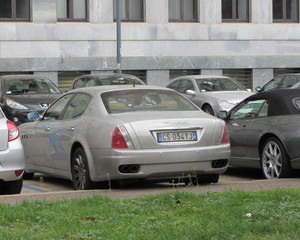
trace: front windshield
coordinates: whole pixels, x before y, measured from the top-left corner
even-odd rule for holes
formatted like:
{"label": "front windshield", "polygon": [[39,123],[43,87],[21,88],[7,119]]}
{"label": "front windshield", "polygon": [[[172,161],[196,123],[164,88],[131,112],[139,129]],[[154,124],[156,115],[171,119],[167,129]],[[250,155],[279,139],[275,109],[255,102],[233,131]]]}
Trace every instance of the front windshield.
{"label": "front windshield", "polygon": [[45,78],[17,78],[15,79],[9,79],[5,80],[5,85],[6,93],[7,95],[34,94],[54,94],[61,93],[61,91],[56,87],[54,83],[53,83],[49,80]]}
{"label": "front windshield", "polygon": [[197,79],[196,81],[200,92],[204,92],[221,91],[246,91],[246,89],[240,84],[234,80],[233,79],[223,78],[211,78],[207,79]]}
{"label": "front windshield", "polygon": [[117,76],[115,77],[98,77],[97,79],[100,85],[114,85],[131,84],[142,85],[144,84],[140,79],[131,77]]}
{"label": "front windshield", "polygon": [[300,81],[300,76],[296,75],[287,75],[285,76],[278,76],[276,77],[265,85],[264,88],[265,92],[266,91],[274,89],[279,89],[292,88],[295,86],[296,89],[297,87],[297,85]]}
{"label": "front windshield", "polygon": [[190,102],[179,94],[175,92],[162,90],[142,90],[128,90],[116,91],[104,93],[101,96],[108,113],[138,112],[146,111],[150,112],[159,111],[198,111],[198,109]]}

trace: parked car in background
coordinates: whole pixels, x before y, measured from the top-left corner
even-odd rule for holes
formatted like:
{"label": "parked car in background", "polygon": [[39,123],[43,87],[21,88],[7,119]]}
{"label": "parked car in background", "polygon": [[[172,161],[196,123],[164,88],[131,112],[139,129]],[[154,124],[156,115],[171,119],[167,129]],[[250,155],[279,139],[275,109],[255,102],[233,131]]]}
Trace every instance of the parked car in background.
{"label": "parked car in background", "polygon": [[300,88],[300,73],[293,73],[289,74],[284,74],[276,76],[271,80],[269,81],[263,86],[262,87],[258,86],[254,89],[258,92],[260,92],[267,91],[276,89],[295,88]]}
{"label": "parked car in background", "polygon": [[23,148],[20,138],[18,129],[16,125],[12,122],[7,119],[0,108],[0,194],[19,194],[22,189],[23,181],[22,176],[24,171],[25,165],[24,155]]}
{"label": "parked car in background", "polygon": [[[38,172],[72,180],[75,190],[93,188],[94,183],[103,183],[130,180],[146,180],[194,182],[217,182],[220,174],[226,171],[230,154],[230,148],[228,132],[224,121],[200,111],[195,105],[175,91],[161,87],[142,85],[137,85],[133,87],[129,85],[116,86],[89,87],[76,89],[68,92],[51,105],[37,121],[21,124],[20,130],[26,155],[26,172],[30,174]],[[30,113],[28,117],[36,119],[38,114]]]}
{"label": "parked car in background", "polygon": [[258,93],[246,99],[235,107],[226,115],[225,112],[220,112],[219,116],[225,120],[229,129],[231,145],[231,151],[230,166],[258,168],[262,169],[263,176],[268,179],[277,178],[288,177],[292,175],[293,169],[300,169],[300,150],[299,146],[300,140],[300,89],[283,89],[279,90],[275,90]]}
{"label": "parked car in background", "polygon": [[74,89],[84,87],[98,86],[111,85],[122,85],[126,84],[135,85],[145,85],[145,84],[142,80],[137,77],[133,75],[127,74],[107,73],[104,73],[100,74],[93,74],[83,75],[76,78],[73,81],[72,89]]}
{"label": "parked car in background", "polygon": [[228,111],[236,105],[247,97],[253,94],[252,92],[233,79],[225,76],[201,75],[189,75],[187,76],[181,76],[174,79],[167,85],[167,87],[173,89],[182,94],[189,99],[205,112],[215,116],[219,111],[224,110]]}
{"label": "parked car in background", "polygon": [[30,75],[6,75],[4,76],[0,76],[0,105],[7,118],[13,122],[17,125],[21,124],[28,121],[27,114],[32,111],[41,113],[49,107],[52,102],[58,98],[61,94],[61,92],[58,88],[52,81],[47,78],[38,76]]}

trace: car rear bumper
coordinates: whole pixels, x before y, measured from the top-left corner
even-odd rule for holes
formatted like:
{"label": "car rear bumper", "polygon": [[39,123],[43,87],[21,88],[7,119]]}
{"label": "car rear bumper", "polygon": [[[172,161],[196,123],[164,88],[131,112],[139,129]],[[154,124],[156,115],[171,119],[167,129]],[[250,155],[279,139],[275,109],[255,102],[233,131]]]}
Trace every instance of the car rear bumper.
{"label": "car rear bumper", "polygon": [[7,149],[3,151],[0,151],[0,180],[7,181],[12,181],[20,179],[22,176],[22,174],[17,176],[16,171],[24,170],[25,167],[24,156],[23,148],[21,143],[19,140],[15,140],[17,141],[10,142]]}
{"label": "car rear bumper", "polygon": [[[89,163],[90,165],[90,173],[92,181],[120,180],[121,179],[161,179],[171,177],[188,177],[189,175],[210,174],[219,174],[223,173],[227,170],[229,157],[230,157],[230,147],[228,143],[221,145],[197,148],[182,148],[147,150],[130,150],[126,149],[114,150],[92,149],[91,150],[93,161]],[[134,166],[138,166],[138,171],[131,173],[120,172],[120,167],[125,165]],[[213,160],[225,160],[226,164],[220,167],[213,166]]]}

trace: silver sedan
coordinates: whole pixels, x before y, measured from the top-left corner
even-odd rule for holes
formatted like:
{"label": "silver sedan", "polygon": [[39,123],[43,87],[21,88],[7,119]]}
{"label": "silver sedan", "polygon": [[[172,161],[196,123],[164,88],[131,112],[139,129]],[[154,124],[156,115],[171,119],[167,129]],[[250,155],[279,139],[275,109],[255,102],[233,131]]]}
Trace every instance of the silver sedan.
{"label": "silver sedan", "polygon": [[[226,171],[230,154],[230,146],[228,132],[224,121],[200,111],[194,104],[173,90],[161,87],[139,86],[133,87],[128,85],[79,88],[66,93],[54,103],[37,121],[21,125],[20,129],[26,156],[26,171],[28,176],[38,172],[72,180],[74,189],[88,189],[119,180],[146,180],[195,182],[217,182],[220,174]],[[38,117],[38,114],[29,113],[29,118],[33,119]]]}
{"label": "silver sedan", "polygon": [[7,119],[0,108],[0,170],[0,194],[16,194],[20,193],[22,189],[23,181],[22,176],[24,171],[25,165],[23,147],[20,138],[18,129],[16,125],[12,122]]}

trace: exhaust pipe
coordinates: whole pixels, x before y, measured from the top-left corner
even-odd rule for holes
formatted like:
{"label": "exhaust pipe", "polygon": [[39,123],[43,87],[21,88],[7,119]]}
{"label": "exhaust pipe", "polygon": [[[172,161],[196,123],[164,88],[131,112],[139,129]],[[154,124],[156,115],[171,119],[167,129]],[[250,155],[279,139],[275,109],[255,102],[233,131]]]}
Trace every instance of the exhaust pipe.
{"label": "exhaust pipe", "polygon": [[140,166],[136,164],[131,164],[133,165],[123,165],[119,166],[119,172],[122,173],[137,173],[139,170]]}

